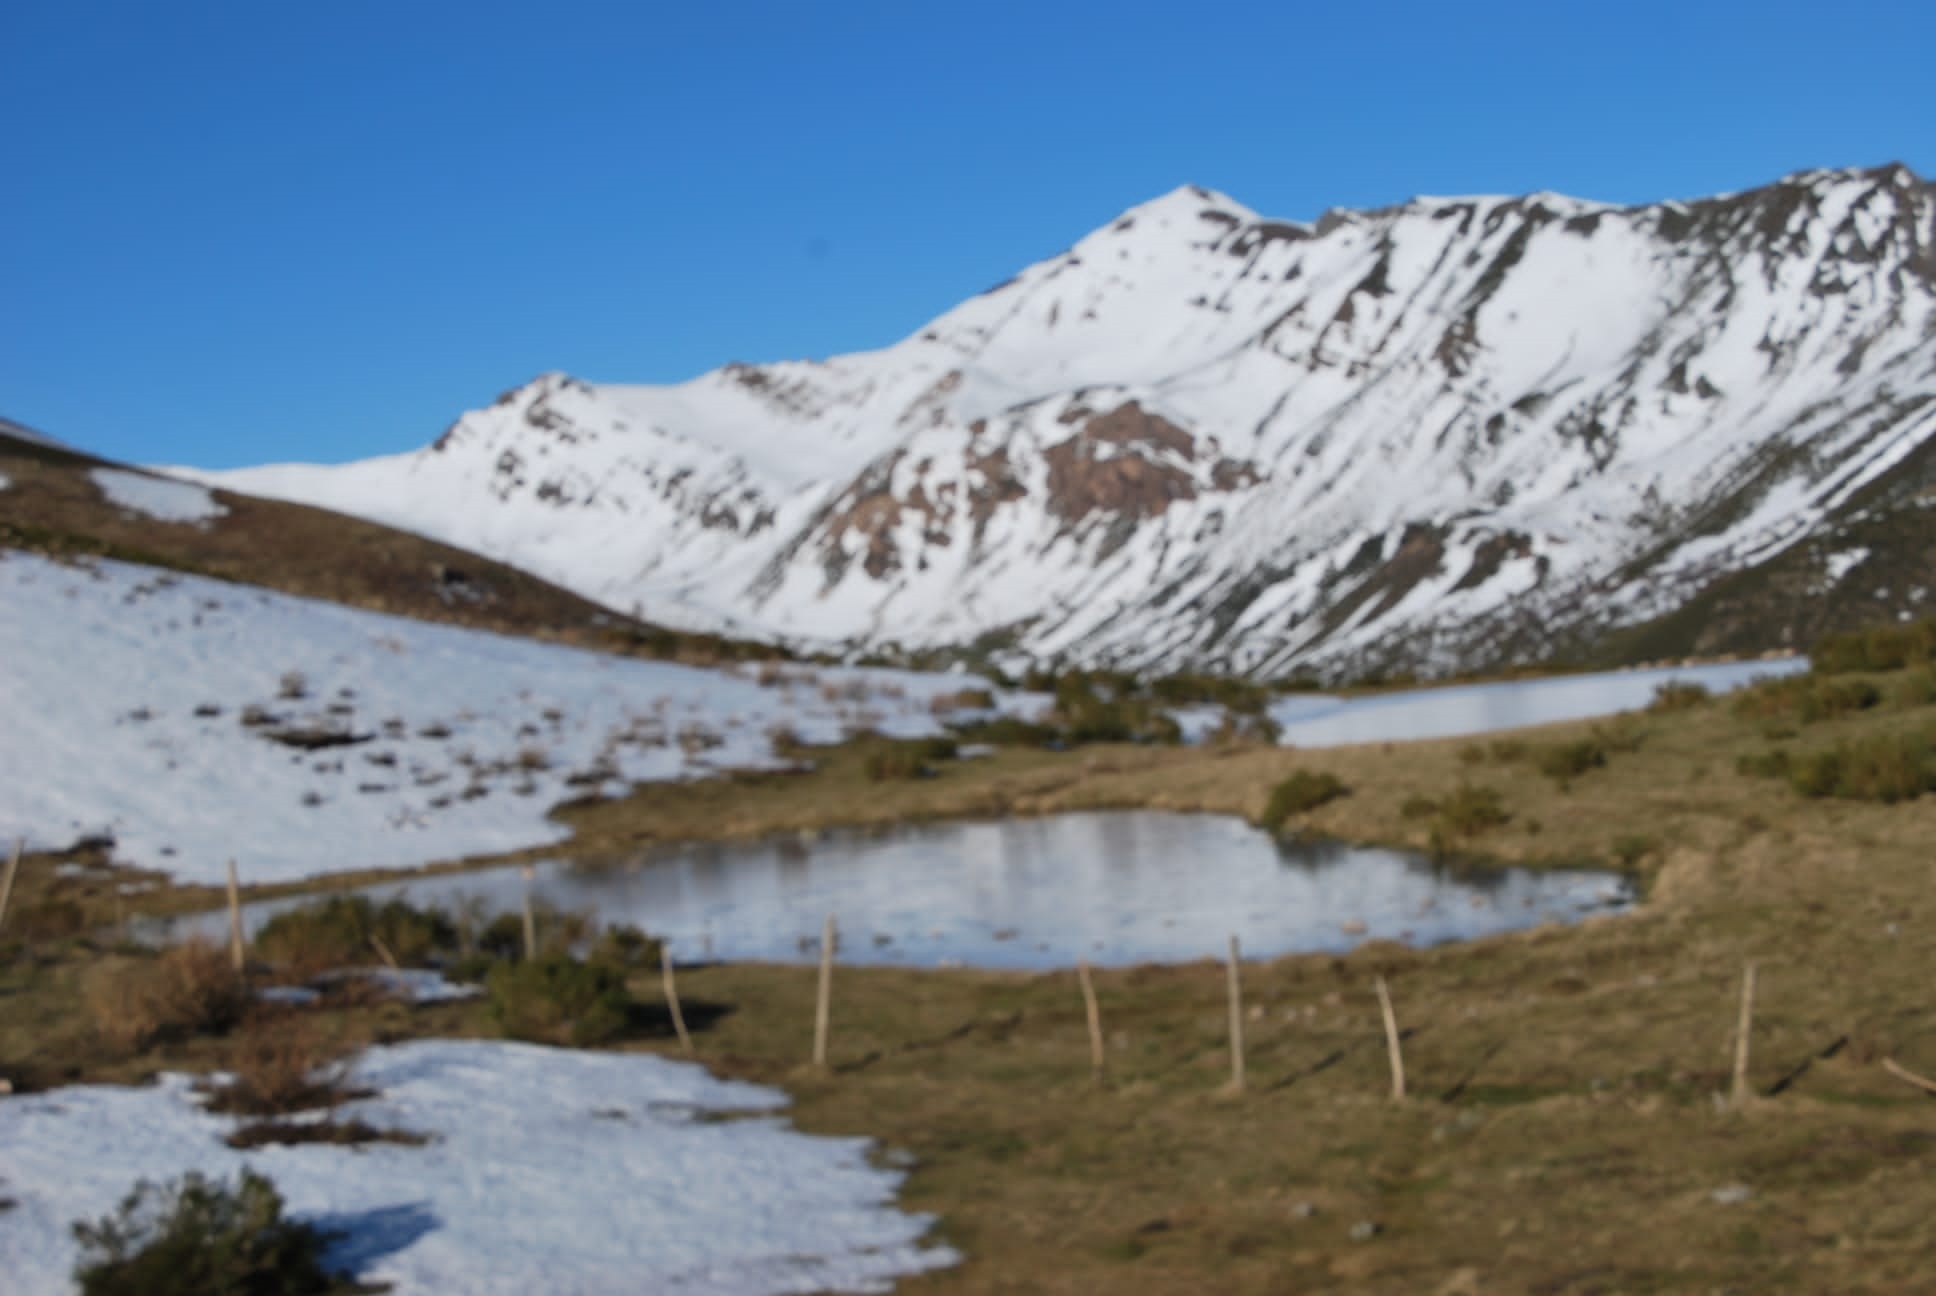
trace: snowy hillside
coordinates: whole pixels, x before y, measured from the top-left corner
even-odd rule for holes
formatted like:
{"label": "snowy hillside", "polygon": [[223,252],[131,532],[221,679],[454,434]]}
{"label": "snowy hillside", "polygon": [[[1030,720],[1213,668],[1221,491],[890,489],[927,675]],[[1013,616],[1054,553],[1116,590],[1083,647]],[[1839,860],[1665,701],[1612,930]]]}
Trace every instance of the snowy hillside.
{"label": "snowy hillside", "polygon": [[1919,495],[1936,414],[1936,205],[1930,185],[1899,167],[1800,174],[1743,194],[1622,209],[1553,195],[1418,200],[1375,212],[1330,211],[1312,225],[1267,219],[1222,195],[1186,187],[1149,202],[885,350],[815,362],[728,366],[675,387],[604,386],[550,374],[461,419],[424,451],[338,467],[279,466],[205,475],[225,486],[355,513],[468,546],[655,621],[819,643],[946,647],[988,636],[1035,654],[1147,667],[1447,669],[1533,655],[1671,611],[1714,581],[1822,534],[1882,493]]}
{"label": "snowy hillside", "polygon": [[374,1093],[339,1109],[342,1117],[431,1137],[425,1145],[270,1146],[239,1153],[222,1142],[237,1121],[205,1111],[188,1075],[164,1075],[158,1085],[69,1087],[0,1104],[0,1194],[19,1199],[0,1215],[0,1256],[6,1257],[7,1291],[24,1295],[66,1291],[77,1248],[68,1225],[109,1214],[140,1177],[161,1183],[190,1169],[230,1180],[245,1166],[269,1176],[287,1197],[293,1215],[340,1234],[330,1262],[403,1295],[639,1292],[739,1296],[816,1291],[888,1291],[897,1277],[958,1262],[955,1252],[921,1242],[932,1220],[893,1207],[901,1174],[869,1165],[866,1140],[801,1136],[772,1113],[786,1101],[777,1091],[712,1078],[698,1067],[649,1056],[600,1054],[489,1041],[423,1041],[369,1050],[359,1061],[353,1080]]}
{"label": "snowy hillside", "polygon": [[397,867],[545,844],[568,834],[545,813],[558,802],[649,780],[697,776],[723,768],[774,765],[773,732],[783,727],[807,742],[831,742],[862,726],[902,736],[937,732],[931,701],[963,685],[952,676],[791,666],[723,671],[625,659],[521,639],[397,618],[109,561],[69,565],[0,550],[0,841],[25,836],[31,848],[61,849],[90,834],[112,836],[116,859],[196,882],[217,882],[232,857],[252,884],[353,869]]}

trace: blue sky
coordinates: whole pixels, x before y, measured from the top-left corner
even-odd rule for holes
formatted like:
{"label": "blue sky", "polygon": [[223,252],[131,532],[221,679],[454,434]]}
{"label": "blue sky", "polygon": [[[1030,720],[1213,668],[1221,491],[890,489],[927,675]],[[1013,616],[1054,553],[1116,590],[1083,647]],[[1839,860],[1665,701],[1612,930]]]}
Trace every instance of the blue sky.
{"label": "blue sky", "polygon": [[820,356],[881,345],[1138,203],[1187,181],[1221,189],[1267,214],[1292,218],[1426,194],[1557,191],[1632,202],[1750,187],[1800,168],[1902,161],[1936,177],[1936,113],[1928,99],[1936,10],[1930,3],[1311,4],[711,3],[231,3],[5,0],[0,28],[0,412],[113,458],[220,466],[288,459],[332,461],[415,448],[465,410],[549,368],[603,381],[677,381],[727,361]]}

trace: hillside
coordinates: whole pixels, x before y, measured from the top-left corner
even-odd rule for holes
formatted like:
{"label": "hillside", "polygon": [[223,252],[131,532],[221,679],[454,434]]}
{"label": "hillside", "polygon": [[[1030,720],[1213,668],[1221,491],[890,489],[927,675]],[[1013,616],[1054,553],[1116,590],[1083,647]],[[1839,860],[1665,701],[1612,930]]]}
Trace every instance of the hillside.
{"label": "hillside", "polygon": [[0,546],[50,555],[110,557],[423,620],[652,655],[707,660],[775,655],[770,647],[676,633],[624,616],[504,563],[411,533],[323,509],[175,482],[87,455],[10,421],[0,419]]}

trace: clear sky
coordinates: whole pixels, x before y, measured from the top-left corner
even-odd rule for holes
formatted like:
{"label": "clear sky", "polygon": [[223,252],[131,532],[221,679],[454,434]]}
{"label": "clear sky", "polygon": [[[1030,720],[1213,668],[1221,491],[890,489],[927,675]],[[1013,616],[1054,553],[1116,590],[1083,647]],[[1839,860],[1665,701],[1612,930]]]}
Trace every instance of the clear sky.
{"label": "clear sky", "polygon": [[1138,203],[1187,181],[1219,189],[1271,216],[1309,219],[1327,207],[1383,205],[1414,195],[1556,191],[1629,203],[1751,187],[1800,168],[1901,162],[1936,177],[1936,2],[1569,3],[1151,4],[926,0],[704,4],[365,0],[3,0],[0,15],[0,412],[117,459],[219,466],[290,459],[333,461],[418,447],[462,412],[549,368],[600,381],[678,381],[725,362],[825,355],[882,345]]}

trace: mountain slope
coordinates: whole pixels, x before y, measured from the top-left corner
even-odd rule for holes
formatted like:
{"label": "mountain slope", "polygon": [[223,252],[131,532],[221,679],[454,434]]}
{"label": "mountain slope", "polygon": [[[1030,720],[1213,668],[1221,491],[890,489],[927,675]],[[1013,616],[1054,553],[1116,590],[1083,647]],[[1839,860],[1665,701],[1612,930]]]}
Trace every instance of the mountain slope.
{"label": "mountain slope", "polygon": [[312,507],[174,481],[95,458],[0,418],[0,550],[16,548],[57,556],[91,555],[118,558],[419,619],[624,651],[704,660],[773,655],[763,646],[677,633],[623,616],[511,566],[412,533]]}
{"label": "mountain slope", "polygon": [[[339,467],[283,466],[206,475],[209,480],[371,517],[500,557],[614,607],[671,623],[812,642],[923,647],[996,642],[1030,654],[1153,668],[1444,670],[1597,650],[1609,631],[1668,618],[1720,581],[1813,543],[1816,568],[1754,617],[1754,647],[1794,634],[1809,602],[1852,570],[1831,537],[1920,509],[1936,416],[1936,207],[1929,184],[1896,167],[1801,174],[1741,195],[1621,209],[1542,193],[1520,198],[1421,199],[1375,212],[1332,211],[1311,225],[1265,219],[1223,195],[1186,187],[1144,205],[885,350],[812,363],[732,365],[671,388],[598,385],[550,374],[462,418],[425,451]],[[1892,611],[1923,597],[1907,587],[1884,600]]]}

